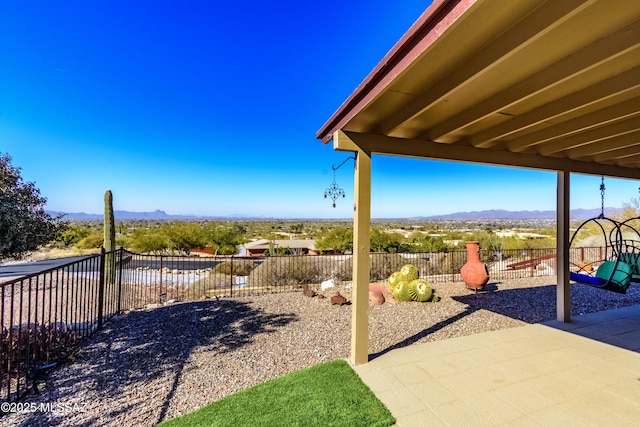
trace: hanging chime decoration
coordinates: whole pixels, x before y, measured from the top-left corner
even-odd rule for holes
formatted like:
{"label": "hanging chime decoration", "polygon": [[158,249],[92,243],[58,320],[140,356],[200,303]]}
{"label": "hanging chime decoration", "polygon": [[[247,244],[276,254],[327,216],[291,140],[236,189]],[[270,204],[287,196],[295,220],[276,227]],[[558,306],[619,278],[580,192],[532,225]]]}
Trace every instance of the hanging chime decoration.
{"label": "hanging chime decoration", "polygon": [[340,197],[344,198],[345,197],[345,193],[343,189],[338,186],[335,179],[335,169],[334,171],[334,179],[330,186],[326,189],[324,194],[324,198],[331,198],[333,202],[333,206],[335,209],[336,205],[336,200]]}
{"label": "hanging chime decoration", "polygon": [[340,187],[338,185],[336,181],[336,171],[342,166],[350,159],[356,160],[353,156],[346,159],[338,166],[332,165],[332,168],[334,173],[334,177],[333,181],[329,187],[325,190],[324,194],[324,198],[330,198],[332,201],[332,205],[335,209],[336,205],[336,200],[341,197],[344,198],[345,194],[344,190]]}

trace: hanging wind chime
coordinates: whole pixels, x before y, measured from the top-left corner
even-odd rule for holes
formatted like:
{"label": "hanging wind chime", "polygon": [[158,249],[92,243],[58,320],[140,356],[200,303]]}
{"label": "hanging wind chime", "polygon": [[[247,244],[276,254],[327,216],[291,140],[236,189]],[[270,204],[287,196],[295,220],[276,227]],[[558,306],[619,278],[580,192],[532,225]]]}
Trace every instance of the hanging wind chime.
{"label": "hanging wind chime", "polygon": [[328,198],[332,199],[332,205],[334,209],[336,206],[336,200],[341,197],[343,198],[345,197],[345,193],[343,189],[339,187],[336,181],[336,171],[342,166],[350,159],[356,160],[354,156],[345,159],[339,166],[332,165],[334,176],[333,181],[329,187],[325,190],[324,195],[324,199]]}

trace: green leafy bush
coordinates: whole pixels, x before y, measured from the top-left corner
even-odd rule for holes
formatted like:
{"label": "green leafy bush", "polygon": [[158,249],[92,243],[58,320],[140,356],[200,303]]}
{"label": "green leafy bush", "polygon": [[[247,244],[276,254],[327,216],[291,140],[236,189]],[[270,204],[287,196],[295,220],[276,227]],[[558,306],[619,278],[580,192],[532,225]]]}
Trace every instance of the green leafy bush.
{"label": "green leafy bush", "polygon": [[[393,272],[398,271],[401,267],[407,263],[407,259],[399,254],[378,253],[370,255],[370,280],[374,281],[387,279]],[[353,258],[349,258],[342,263],[338,268],[335,274],[335,278],[339,280],[348,281],[352,280],[353,266]]]}
{"label": "green leafy bush", "polygon": [[98,248],[102,247],[104,238],[103,233],[91,232],[91,233],[82,238],[77,242],[75,246],[80,249],[89,249]]}
{"label": "green leafy bush", "polygon": [[297,256],[295,257],[272,257],[266,258],[263,263],[251,271],[247,283],[249,287],[259,287],[263,288],[280,287],[295,287],[303,284],[316,283],[322,281],[322,268],[315,262],[314,257]]}

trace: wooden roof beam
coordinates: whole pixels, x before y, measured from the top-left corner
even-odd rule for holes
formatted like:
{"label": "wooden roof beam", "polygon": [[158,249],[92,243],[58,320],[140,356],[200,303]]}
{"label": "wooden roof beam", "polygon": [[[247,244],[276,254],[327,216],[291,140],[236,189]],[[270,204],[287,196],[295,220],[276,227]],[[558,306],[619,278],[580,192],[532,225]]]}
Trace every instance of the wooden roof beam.
{"label": "wooden roof beam", "polygon": [[[627,93],[636,91],[640,89],[640,67],[636,67],[609,78],[591,86],[541,106],[484,131],[478,132],[475,136],[468,138],[467,142],[471,145],[481,148],[487,148],[492,146],[496,143],[494,138],[503,137],[535,126],[562,116],[570,112],[576,111],[596,103],[600,102],[604,99],[619,97],[624,98]],[[477,141],[485,141],[480,143]]]}
{"label": "wooden roof beam", "polygon": [[[614,155],[617,160],[618,164],[626,164],[630,158],[640,156],[640,129],[638,131],[612,138],[598,145],[604,145],[609,149],[605,150],[601,149],[595,154],[593,154],[589,160],[602,161]],[[572,158],[579,159],[582,154],[578,149],[576,152],[570,151],[569,153]]]}
{"label": "wooden roof beam", "polygon": [[640,116],[640,109],[638,99],[634,96],[633,98],[588,114],[576,117],[560,123],[546,127],[543,129],[520,136],[510,141],[500,144],[511,151],[518,152],[525,151],[539,145],[580,132],[609,123]]}
{"label": "wooden roof beam", "polygon": [[[562,151],[576,147],[581,147],[590,144],[598,143],[609,138],[613,138],[634,132],[640,129],[640,123],[636,117],[593,129],[588,131],[575,134],[571,136],[553,141],[540,147],[539,153],[543,155],[553,155]],[[584,149],[588,152],[591,151],[591,155],[598,154],[598,150],[606,151],[606,147],[599,145],[590,149]]]}
{"label": "wooden roof beam", "polygon": [[565,152],[571,159],[583,161],[591,161],[606,162],[618,164],[623,159],[640,153],[640,131],[631,132],[631,133],[614,137],[608,138],[579,147]]}
{"label": "wooden roof beam", "polygon": [[[606,37],[602,38],[557,62],[551,66],[512,86],[502,91],[459,114],[455,115],[425,132],[424,136],[432,140],[437,140],[454,131],[474,123],[488,116],[531,98],[535,95],[544,91],[553,91],[557,85],[591,70],[640,46],[640,22],[635,22],[611,34]],[[493,141],[473,141],[474,146],[485,148],[492,145]]]}
{"label": "wooden roof beam", "polygon": [[537,154],[523,153],[517,153],[471,147],[461,148],[460,146],[415,139],[396,138],[375,134],[365,134],[338,130],[333,134],[334,144],[334,149],[344,151],[363,151],[378,154],[404,156],[410,157],[458,161],[548,170],[600,175],[615,176],[632,179],[640,179],[640,169],[628,168],[613,165],[607,165],[588,163],[570,159],[555,157],[545,157]]}
{"label": "wooden roof beam", "polygon": [[636,168],[640,167],[640,147],[634,146],[636,154],[630,154],[621,156],[617,159],[616,163],[619,167],[632,168]]}
{"label": "wooden roof beam", "polygon": [[570,13],[585,2],[585,0],[565,0],[561,2],[549,2],[537,8],[521,22],[514,25],[487,46],[462,63],[453,71],[444,75],[442,79],[427,88],[412,101],[389,117],[380,126],[381,133],[391,134],[406,121],[416,118],[435,103],[441,100],[466,82],[483,73],[498,64],[505,61],[512,55],[535,41],[542,34],[559,24],[564,16]]}

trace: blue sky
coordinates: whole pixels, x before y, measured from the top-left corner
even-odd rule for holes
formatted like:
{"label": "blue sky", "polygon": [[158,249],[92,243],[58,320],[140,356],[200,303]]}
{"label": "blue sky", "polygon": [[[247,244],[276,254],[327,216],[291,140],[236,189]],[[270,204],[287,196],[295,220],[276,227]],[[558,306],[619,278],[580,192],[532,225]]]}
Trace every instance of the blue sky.
{"label": "blue sky", "polygon": [[[350,218],[353,211],[353,162],[348,162],[336,172],[337,182],[347,193],[335,209],[322,195],[333,179],[332,163],[337,165],[349,156],[315,139],[315,133],[426,8],[426,2],[308,0],[304,2],[182,1],[131,2],[118,0],[93,2],[70,0],[62,2],[2,0],[0,10],[0,151],[11,155],[24,180],[34,182],[48,200],[47,208],[55,211],[101,213],[104,189],[112,189],[115,209],[134,211],[163,210],[171,214],[224,216],[236,214],[289,218]],[[555,210],[555,173],[437,161],[373,156],[372,217],[428,216],[453,212],[492,209],[525,210]],[[572,208],[600,207],[599,177],[572,176]],[[608,179],[606,206],[619,207],[638,196],[638,182]]]}

